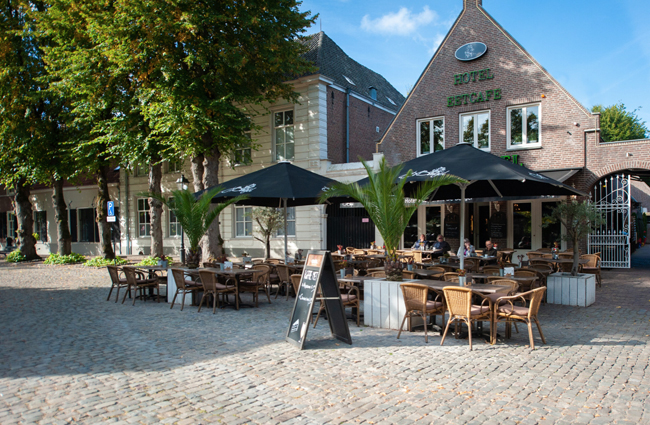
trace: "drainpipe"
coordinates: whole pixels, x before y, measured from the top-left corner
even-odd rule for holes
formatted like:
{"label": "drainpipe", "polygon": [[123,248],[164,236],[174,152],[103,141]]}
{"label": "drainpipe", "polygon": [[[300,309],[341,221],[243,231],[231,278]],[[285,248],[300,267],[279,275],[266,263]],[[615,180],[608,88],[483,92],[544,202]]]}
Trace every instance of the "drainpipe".
{"label": "drainpipe", "polygon": [[350,96],[350,92],[351,92],[350,88],[347,88],[346,91],[346,163],[350,163],[350,142],[349,135],[350,113],[349,108]]}

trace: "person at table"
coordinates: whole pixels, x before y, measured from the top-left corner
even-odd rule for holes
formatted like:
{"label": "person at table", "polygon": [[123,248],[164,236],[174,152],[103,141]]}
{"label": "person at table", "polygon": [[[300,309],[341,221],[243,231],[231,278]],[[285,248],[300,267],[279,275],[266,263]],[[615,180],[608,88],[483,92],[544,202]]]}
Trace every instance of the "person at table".
{"label": "person at table", "polygon": [[423,250],[427,248],[427,244],[426,237],[423,233],[418,240],[413,244],[412,249],[414,249]]}
{"label": "person at table", "polygon": [[496,263],[497,249],[494,245],[491,240],[487,240],[485,243],[485,249],[483,252],[483,256],[488,257],[494,257],[494,259],[486,260],[485,263],[490,264],[494,264]]}
{"label": "person at table", "polygon": [[458,250],[457,255],[460,259],[460,257],[466,258],[465,257],[475,256],[476,255],[474,246],[472,245],[471,244],[469,239],[465,238],[464,241],[463,245],[460,246]]}
{"label": "person at table", "polygon": [[448,242],[444,241],[444,236],[441,234],[439,234],[435,243],[433,244],[432,249],[433,247],[433,252],[432,256],[435,257],[439,257],[445,254],[446,252],[451,251],[451,247]]}

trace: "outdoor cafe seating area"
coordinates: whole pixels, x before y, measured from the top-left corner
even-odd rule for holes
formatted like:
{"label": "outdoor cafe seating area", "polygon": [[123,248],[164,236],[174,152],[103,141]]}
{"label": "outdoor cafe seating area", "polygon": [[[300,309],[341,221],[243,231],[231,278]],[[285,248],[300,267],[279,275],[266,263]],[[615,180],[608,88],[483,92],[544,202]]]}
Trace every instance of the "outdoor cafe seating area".
{"label": "outdoor cafe seating area", "polygon": [[[547,278],[552,273],[565,270],[573,261],[573,253],[550,253],[545,250],[527,252],[527,262],[520,255],[516,264],[511,261],[514,250],[504,249],[495,256],[482,256],[480,249],[475,256],[464,258],[464,269],[459,271],[460,263],[456,255],[436,256],[430,251],[412,249],[396,251],[403,266],[403,282],[389,282],[385,280],[385,251],[378,249],[360,249],[350,247],[332,253],[343,306],[349,312],[348,317],[359,326],[362,319],[365,325],[399,330],[397,337],[402,337],[403,330],[423,329],[426,342],[431,327],[443,335],[442,344],[451,331],[457,336],[466,335],[472,348],[472,338],[483,337],[490,343],[496,343],[500,323],[505,323],[504,334],[507,339],[512,336],[512,326],[521,323],[528,330],[530,347],[534,349],[533,323],[540,337],[545,342],[537,314],[544,304]],[[124,303],[129,296],[133,306],[137,299],[167,300],[172,310],[179,303],[181,312],[189,304],[198,307],[197,312],[207,306],[215,314],[218,307],[238,310],[243,307],[258,308],[260,303],[272,303],[280,296],[287,300],[297,293],[304,264],[300,261],[285,264],[281,259],[251,259],[247,258],[221,264],[205,263],[199,268],[151,266],[107,266],[112,283],[107,300]],[[596,274],[600,282],[600,263],[597,255],[582,255],[580,261],[582,272]],[[318,292],[312,318],[314,328],[324,315],[324,303],[318,304],[321,296]],[[376,307],[375,303],[388,293],[391,298],[388,314]],[[246,293],[252,295],[252,304],[243,303],[241,296]],[[489,334],[483,334],[484,323],[489,324]],[[436,325],[436,317],[441,319],[440,326]]]}

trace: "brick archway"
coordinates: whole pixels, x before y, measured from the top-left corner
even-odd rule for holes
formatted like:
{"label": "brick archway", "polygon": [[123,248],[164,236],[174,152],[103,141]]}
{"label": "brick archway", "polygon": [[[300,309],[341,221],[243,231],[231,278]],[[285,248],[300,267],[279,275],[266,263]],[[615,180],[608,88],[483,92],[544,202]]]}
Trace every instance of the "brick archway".
{"label": "brick archway", "polygon": [[[650,161],[645,161],[637,160],[629,159],[631,160],[622,161],[618,163],[611,164],[601,168],[594,172],[593,176],[591,178],[587,183],[586,187],[589,188],[593,187],[596,183],[598,181],[605,176],[619,172],[636,169],[641,169],[646,170],[650,173]],[[627,171],[633,176],[634,172]]]}

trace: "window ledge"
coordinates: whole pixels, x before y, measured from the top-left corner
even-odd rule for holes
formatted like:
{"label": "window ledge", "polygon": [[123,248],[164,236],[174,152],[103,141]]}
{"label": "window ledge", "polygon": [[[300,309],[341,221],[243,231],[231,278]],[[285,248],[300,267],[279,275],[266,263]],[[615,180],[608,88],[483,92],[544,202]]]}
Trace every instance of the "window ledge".
{"label": "window ledge", "polygon": [[507,148],[506,151],[507,152],[519,151],[526,150],[534,150],[541,149],[544,147],[540,145],[534,145],[532,146],[512,147]]}

